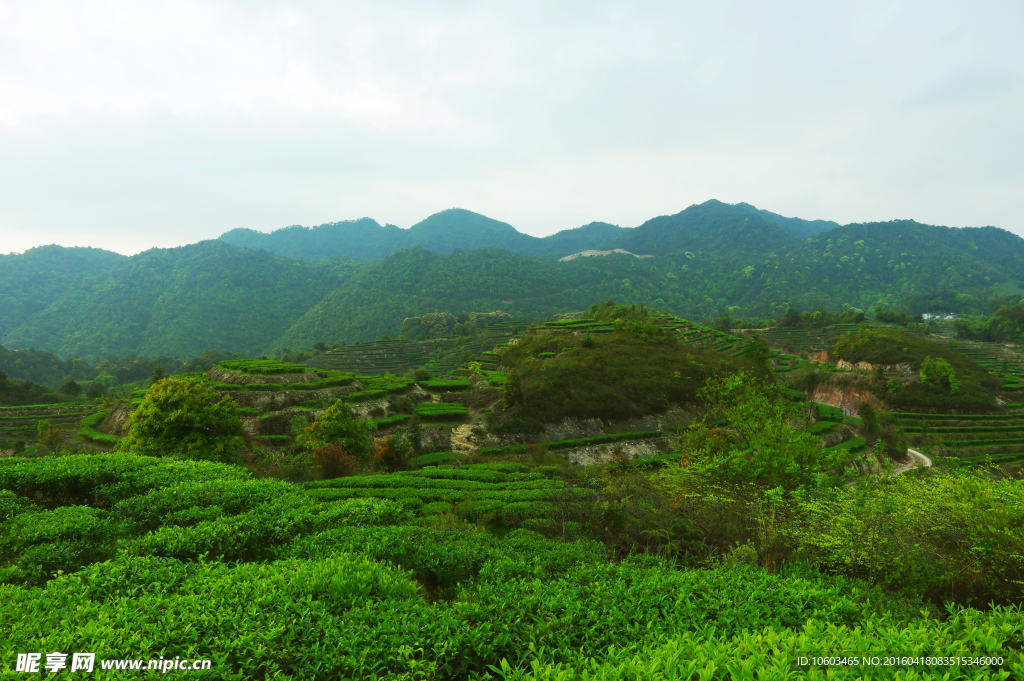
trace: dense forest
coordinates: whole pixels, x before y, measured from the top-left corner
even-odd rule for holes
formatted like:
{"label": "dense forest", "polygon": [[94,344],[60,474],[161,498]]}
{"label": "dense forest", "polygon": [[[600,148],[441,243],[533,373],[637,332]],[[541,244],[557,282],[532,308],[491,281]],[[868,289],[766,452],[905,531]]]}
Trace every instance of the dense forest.
{"label": "dense forest", "polygon": [[[780,319],[789,309],[864,312],[880,307],[908,315],[940,311],[983,316],[1017,304],[1024,293],[1014,273],[1024,272],[1024,239],[997,228],[955,229],[902,221],[833,227],[829,223],[783,218],[747,205],[710,201],[626,230],[598,222],[540,240],[516,232],[512,227],[466,211],[445,211],[398,235],[417,234],[424,245],[386,253],[392,246],[360,258],[381,260],[370,266],[342,256],[324,258],[354,239],[368,248],[378,248],[364,222],[344,223],[337,230],[293,228],[262,236],[291,244],[288,257],[215,240],[174,249],[154,249],[129,258],[94,250],[47,247],[0,259],[2,331],[7,348],[42,350],[69,359],[78,355],[93,363],[113,355],[194,357],[208,350],[257,354],[400,335],[404,320],[433,313],[465,314],[498,311],[536,318],[583,309],[591,300],[608,298],[656,307],[692,319],[712,320],[725,312],[733,318]],[[559,262],[535,242],[558,244],[554,253],[603,245],[655,256],[643,259],[618,254]],[[995,337],[991,331],[964,331],[976,337]],[[544,255],[517,254],[514,249],[544,251]],[[508,248],[479,248],[489,243],[504,243]],[[1011,327],[1000,321],[1000,338]],[[274,244],[252,241],[257,249]]]}
{"label": "dense forest", "polygon": [[314,264],[232,246],[215,240],[174,249],[154,249],[135,256],[114,267],[82,279],[24,325],[11,331],[6,339],[8,347],[45,349],[65,357],[78,356],[98,357],[135,355],[195,356],[213,347],[255,354],[285,332],[303,313],[360,267],[357,263],[338,258]]}

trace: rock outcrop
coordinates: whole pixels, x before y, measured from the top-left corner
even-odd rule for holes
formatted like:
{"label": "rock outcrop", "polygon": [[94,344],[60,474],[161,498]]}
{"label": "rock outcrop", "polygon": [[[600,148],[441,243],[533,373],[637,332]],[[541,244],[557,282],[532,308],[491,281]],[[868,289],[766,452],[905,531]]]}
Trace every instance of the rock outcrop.
{"label": "rock outcrop", "polygon": [[913,373],[912,366],[908,363],[885,365],[872,364],[868,362],[860,362],[854,363],[841,359],[837,363],[837,368],[841,370],[850,371],[874,371],[880,366],[887,372],[894,373],[909,374]]}
{"label": "rock outcrop", "polygon": [[238,385],[263,384],[280,384],[300,382],[315,382],[322,379],[313,371],[308,371],[296,374],[252,375],[226,370],[219,367],[213,367],[206,372],[206,379],[210,381],[215,382]]}

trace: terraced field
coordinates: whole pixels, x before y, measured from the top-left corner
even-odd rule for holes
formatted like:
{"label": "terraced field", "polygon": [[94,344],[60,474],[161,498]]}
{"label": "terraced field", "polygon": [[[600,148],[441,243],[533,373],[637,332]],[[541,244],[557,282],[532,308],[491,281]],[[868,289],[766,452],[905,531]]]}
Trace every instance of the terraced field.
{"label": "terraced field", "polygon": [[948,338],[941,341],[946,345],[976,362],[993,374],[999,376],[1003,379],[1003,390],[1011,391],[1024,390],[1022,383],[1024,379],[1024,351],[1016,344],[993,343],[976,341],[953,340]]}
{"label": "terraced field", "polygon": [[307,361],[306,365],[312,368],[348,372],[365,375],[401,374],[410,369],[422,367],[433,374],[441,375],[450,373],[463,363],[468,353],[483,359],[493,359],[481,355],[506,342],[513,337],[516,327],[511,323],[504,322],[490,326],[471,337],[434,339],[419,341],[391,340],[368,342],[329,351]]}
{"label": "terraced field", "polygon": [[15,406],[7,407],[0,407],[0,439],[23,440],[34,438],[37,432],[39,420],[47,420],[51,426],[70,426],[77,425],[86,415],[95,411],[95,406],[80,402],[57,404]]}
{"label": "terraced field", "polygon": [[535,523],[546,523],[556,515],[559,504],[582,500],[589,492],[568,487],[561,481],[548,476],[554,469],[537,468],[519,464],[471,464],[458,467],[443,465],[412,471],[400,471],[387,476],[356,476],[306,483],[306,494],[321,502],[358,498],[376,498],[398,502],[408,511],[417,516],[437,515],[452,511],[461,519],[472,521],[487,515],[506,523],[529,527]]}
{"label": "terraced field", "polygon": [[922,436],[934,454],[955,459],[961,464],[976,465],[990,462],[998,464],[1024,461],[1024,412],[1018,410],[1007,414],[972,414],[968,415],[938,414],[896,413],[897,421],[906,434]]}

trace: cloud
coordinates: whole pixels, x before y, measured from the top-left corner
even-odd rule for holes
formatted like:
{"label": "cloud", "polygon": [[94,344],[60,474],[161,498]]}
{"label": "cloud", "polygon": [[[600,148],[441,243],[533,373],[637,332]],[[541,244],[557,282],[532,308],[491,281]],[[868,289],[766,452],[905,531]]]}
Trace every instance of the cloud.
{"label": "cloud", "polygon": [[447,206],[470,207],[538,236],[598,219],[630,225],[710,198],[749,202],[782,213],[847,222],[910,217],[937,224],[995,224],[1024,234],[1020,120],[1024,103],[1020,80],[1024,51],[1014,32],[1024,19],[1020,3],[963,3],[879,2],[842,6],[818,3],[538,2],[42,2],[0,5],[0,252],[45,242],[88,243],[126,252],[211,238],[233,227],[271,228],[368,216],[405,227]]}

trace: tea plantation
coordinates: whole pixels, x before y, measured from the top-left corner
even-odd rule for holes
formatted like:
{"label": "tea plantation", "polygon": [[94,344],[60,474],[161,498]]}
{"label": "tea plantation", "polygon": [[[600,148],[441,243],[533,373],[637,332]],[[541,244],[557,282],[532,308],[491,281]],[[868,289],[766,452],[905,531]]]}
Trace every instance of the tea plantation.
{"label": "tea plantation", "polygon": [[[25,651],[94,651],[98,658],[211,658],[213,669],[199,678],[641,679],[822,677],[823,667],[798,664],[800,656],[890,655],[901,659],[892,666],[831,666],[830,678],[892,678],[896,670],[922,678],[1006,678],[1024,672],[1018,653],[1024,640],[1024,620],[1016,605],[977,610],[954,605],[940,615],[912,597],[895,597],[865,582],[797,566],[772,572],[739,560],[694,570],[642,553],[617,559],[601,541],[559,539],[553,530],[566,521],[557,508],[584,492],[560,483],[553,470],[523,466],[471,466],[339,480],[303,486],[275,480],[253,480],[237,466],[114,455],[0,461],[2,612],[6,632],[0,651],[6,661]],[[472,521],[486,515],[502,519],[503,533],[486,532]],[[953,655],[978,661],[932,666],[927,658]]]}

